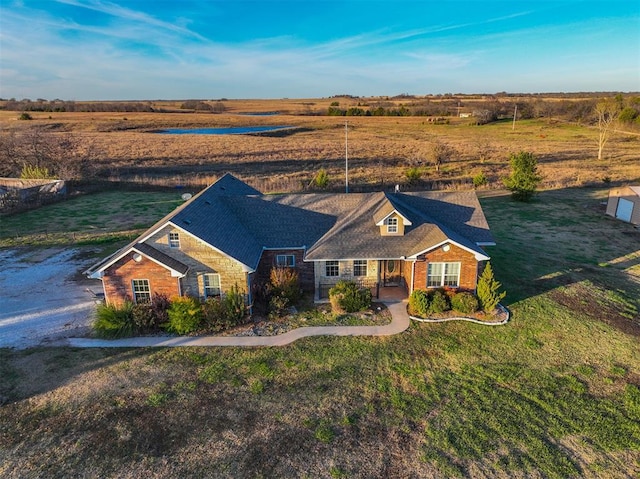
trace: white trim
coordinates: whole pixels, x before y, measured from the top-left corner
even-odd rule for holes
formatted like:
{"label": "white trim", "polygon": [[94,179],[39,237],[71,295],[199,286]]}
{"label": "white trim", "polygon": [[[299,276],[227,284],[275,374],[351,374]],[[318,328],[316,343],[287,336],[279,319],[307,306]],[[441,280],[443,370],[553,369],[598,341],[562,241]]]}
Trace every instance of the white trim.
{"label": "white trim", "polygon": [[239,263],[242,267],[242,272],[255,272],[255,270],[240,261],[214,246],[195,235],[169,220],[161,226],[156,229],[140,239],[137,243],[142,243],[160,231],[164,228],[170,225],[178,229],[193,238],[209,247],[227,258]]}
{"label": "white trim", "polygon": [[399,231],[399,222],[397,217],[389,217],[386,221],[386,229],[388,234],[397,234]]}
{"label": "white trim", "polygon": [[410,288],[410,292],[412,292],[414,291],[415,279],[415,268],[416,262],[415,260],[411,262],[411,271]]}
{"label": "white trim", "polygon": [[[435,261],[427,263],[426,280],[426,284],[425,282],[427,288],[433,288],[450,287],[459,288],[462,269],[462,262],[458,261]],[[447,276],[446,269],[446,265],[450,264],[457,264],[458,266],[456,285],[445,285],[445,277]],[[429,283],[429,268],[433,265],[442,265],[440,276],[440,285],[430,286]]]}
{"label": "white trim", "polygon": [[135,282],[138,281],[146,281],[146,286],[147,284],[148,291],[138,291],[138,294],[144,294],[148,293],[149,297],[149,302],[151,301],[152,295],[150,280],[146,278],[132,278],[131,281],[131,288],[132,292],[133,300],[135,304],[139,304],[138,299],[137,301],[136,295]]}
{"label": "white trim", "polygon": [[426,253],[434,250],[447,243],[451,243],[464,250],[474,254],[476,261],[485,261],[490,259],[490,257],[475,251],[468,247],[449,239],[447,239],[431,247],[408,257],[408,258],[413,259],[417,259],[417,257]]}
{"label": "white trim", "polygon": [[[180,249],[181,244],[180,243],[180,236],[179,232],[173,231],[169,231],[167,234],[167,239],[169,248],[172,249]],[[172,245],[172,239],[171,237],[172,235],[176,235],[176,239],[173,240],[173,244],[175,244],[176,245]]]}
{"label": "white trim", "polygon": [[[321,276],[328,278],[339,278],[340,276],[340,260],[328,260],[324,261],[324,274]],[[327,263],[329,262],[334,262],[338,264],[336,265],[331,265],[331,267],[337,266],[337,274],[335,275],[328,275],[327,272]]]}
{"label": "white trim", "polygon": [[[369,276],[368,272],[369,272],[368,264],[369,260],[367,259],[355,259],[353,260],[352,261],[352,275],[354,278],[367,277]],[[356,265],[356,261],[364,262],[365,274],[363,275],[356,275],[355,273]],[[360,263],[359,267],[363,266]]]}
{"label": "white trim", "polygon": [[112,259],[103,266],[97,270],[92,273],[89,277],[93,279],[101,279],[103,276],[103,272],[116,262],[123,258],[128,254],[134,251],[139,254],[170,271],[172,277],[177,277],[179,278],[187,276],[183,274],[176,270],[156,260],[133,246],[131,246],[118,255],[114,255]]}
{"label": "white trim", "polygon": [[[213,297],[222,296],[222,284],[221,277],[220,273],[202,272],[203,297],[206,299],[208,297]],[[206,280],[207,276],[217,276],[218,280],[218,285],[219,295],[207,295],[207,289]],[[212,286],[210,289],[214,289]]]}
{"label": "white trim", "polygon": [[412,225],[411,221],[399,212],[399,211],[395,209],[392,211],[375,224],[377,225],[375,226],[382,226],[386,223],[384,223],[387,218],[395,213],[396,215],[401,217],[403,220],[403,225],[406,226],[410,226]]}
{"label": "white trim", "polygon": [[170,224],[183,231],[190,236],[200,242],[208,246],[215,251],[219,253],[225,257],[232,260],[236,262],[242,266],[242,272],[255,272],[255,269],[253,269],[232,256],[216,247],[205,241],[199,237],[180,227],[170,221],[166,224]]}

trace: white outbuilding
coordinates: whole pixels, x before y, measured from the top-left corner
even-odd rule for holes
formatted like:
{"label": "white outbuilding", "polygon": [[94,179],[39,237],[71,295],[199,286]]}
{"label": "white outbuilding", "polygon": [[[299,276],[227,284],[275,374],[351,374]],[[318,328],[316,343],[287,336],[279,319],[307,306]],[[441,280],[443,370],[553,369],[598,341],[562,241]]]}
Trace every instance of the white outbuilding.
{"label": "white outbuilding", "polygon": [[621,187],[610,189],[607,205],[606,214],[635,225],[640,225],[640,186],[625,186]]}

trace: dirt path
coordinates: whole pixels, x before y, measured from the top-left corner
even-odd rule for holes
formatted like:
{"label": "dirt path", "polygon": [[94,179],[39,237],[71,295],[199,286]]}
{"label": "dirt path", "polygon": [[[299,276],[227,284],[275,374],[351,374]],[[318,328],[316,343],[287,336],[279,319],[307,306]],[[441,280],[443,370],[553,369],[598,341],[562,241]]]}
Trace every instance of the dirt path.
{"label": "dirt path", "polygon": [[68,337],[87,334],[95,309],[95,298],[85,289],[89,287],[99,291],[100,283],[88,280],[78,280],[79,273],[94,260],[82,258],[81,250],[75,249],[51,248],[47,249],[0,249],[0,347],[26,348],[49,343]]}

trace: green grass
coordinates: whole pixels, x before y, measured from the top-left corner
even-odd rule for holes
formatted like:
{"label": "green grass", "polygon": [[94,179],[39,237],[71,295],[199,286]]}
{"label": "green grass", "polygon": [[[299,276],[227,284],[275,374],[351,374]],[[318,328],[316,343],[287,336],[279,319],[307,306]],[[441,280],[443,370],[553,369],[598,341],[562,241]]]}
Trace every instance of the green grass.
{"label": "green grass", "polygon": [[173,192],[149,192],[109,191],[74,197],[62,202],[2,218],[0,222],[0,247],[27,245],[63,245],[74,243],[83,245],[108,243],[131,239],[140,231],[148,227],[182,203],[179,193]]}
{"label": "green grass", "polygon": [[544,191],[532,204],[518,204],[500,196],[481,200],[499,246],[490,250],[497,278],[505,284],[513,320],[506,326],[491,328],[465,323],[413,324],[406,333],[386,338],[340,337],[307,338],[282,348],[192,348],[121,350],[40,349],[23,351],[0,350],[0,395],[5,403],[0,409],[0,461],[4,477],[83,475],[97,477],[142,476],[173,477],[402,477],[409,471],[417,477],[488,477],[603,478],[636,477],[640,471],[640,406],[638,336],[622,332],[638,321],[638,285],[628,273],[638,264],[636,236],[624,234],[631,227],[603,216],[599,204],[604,192],[596,190]]}

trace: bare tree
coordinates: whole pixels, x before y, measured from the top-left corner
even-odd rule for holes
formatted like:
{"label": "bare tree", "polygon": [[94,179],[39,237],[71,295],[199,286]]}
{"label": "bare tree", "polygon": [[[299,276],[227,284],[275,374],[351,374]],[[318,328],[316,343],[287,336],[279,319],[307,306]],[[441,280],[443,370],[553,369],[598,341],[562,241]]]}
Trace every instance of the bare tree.
{"label": "bare tree", "polygon": [[491,156],[493,152],[493,147],[488,138],[484,137],[479,137],[476,141],[476,150],[478,158],[481,163],[485,163]]}
{"label": "bare tree", "polygon": [[19,176],[25,167],[48,171],[49,174],[61,179],[78,179],[92,176],[95,149],[93,143],[70,133],[54,133],[38,128],[31,128],[23,131],[7,130],[0,133],[0,175],[5,176]]}
{"label": "bare tree", "polygon": [[609,99],[598,102],[595,107],[594,112],[597,120],[598,132],[598,160],[602,160],[602,152],[613,130],[613,128],[618,118],[620,109],[617,102]]}
{"label": "bare tree", "polygon": [[449,160],[456,154],[456,150],[452,147],[445,143],[438,141],[432,144],[431,153],[431,159],[438,173],[441,165]]}

